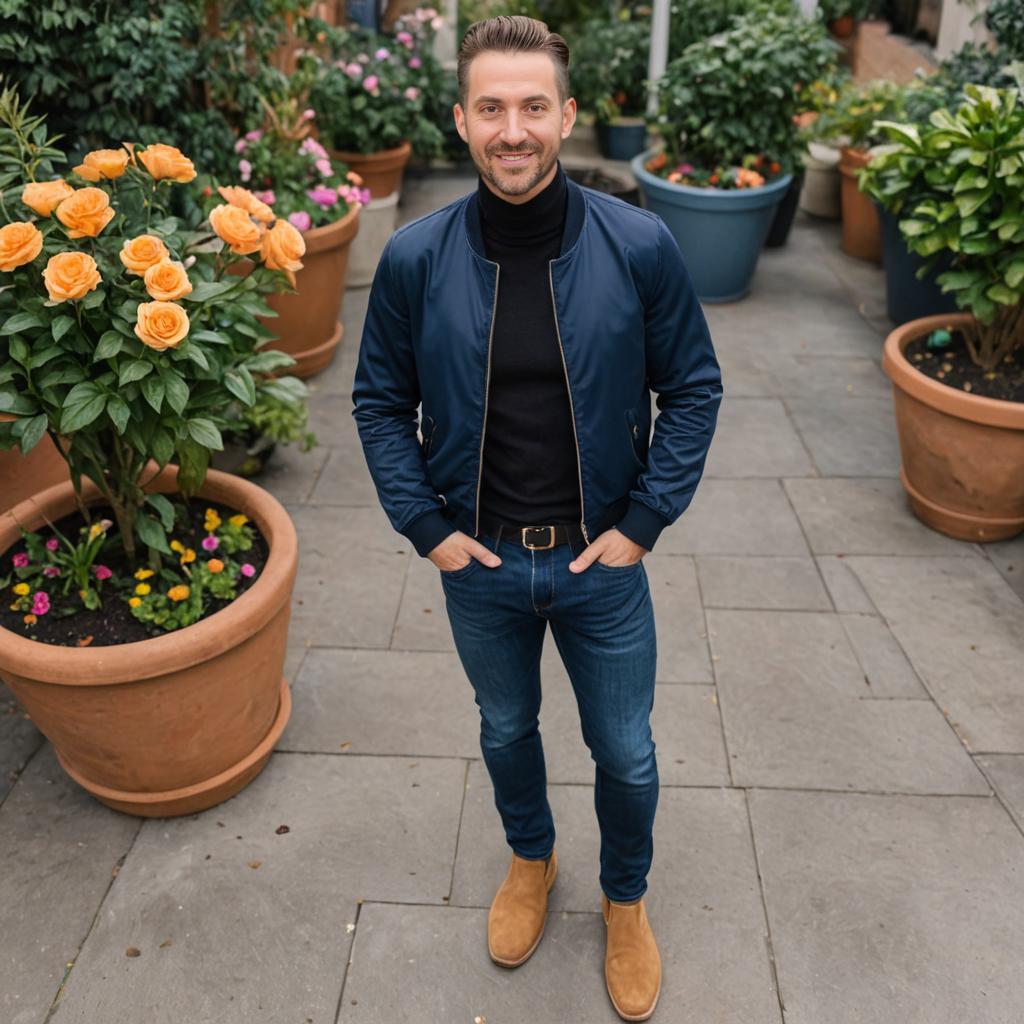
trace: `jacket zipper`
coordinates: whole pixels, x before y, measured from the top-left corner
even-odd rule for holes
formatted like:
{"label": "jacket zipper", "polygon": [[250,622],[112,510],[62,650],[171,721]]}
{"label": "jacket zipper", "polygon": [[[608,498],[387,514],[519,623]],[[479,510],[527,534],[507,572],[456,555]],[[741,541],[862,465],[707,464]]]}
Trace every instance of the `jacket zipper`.
{"label": "jacket zipper", "polygon": [[489,385],[491,373],[491,359],[493,335],[495,323],[498,294],[498,285],[500,277],[500,264],[494,263],[496,271],[495,282],[495,289],[488,340],[486,373],[485,382],[485,401],[479,455],[478,479],[476,493],[475,526],[474,537],[478,537],[480,530],[480,494],[482,482],[483,458],[489,398]]}
{"label": "jacket zipper", "polygon": [[581,462],[574,406],[560,331],[554,290],[552,269],[554,261],[549,261],[549,281],[552,303],[552,310],[556,329],[556,333],[562,361],[570,407],[576,453],[581,506],[581,529],[585,541],[589,545],[590,541],[585,524],[585,508],[583,495]]}

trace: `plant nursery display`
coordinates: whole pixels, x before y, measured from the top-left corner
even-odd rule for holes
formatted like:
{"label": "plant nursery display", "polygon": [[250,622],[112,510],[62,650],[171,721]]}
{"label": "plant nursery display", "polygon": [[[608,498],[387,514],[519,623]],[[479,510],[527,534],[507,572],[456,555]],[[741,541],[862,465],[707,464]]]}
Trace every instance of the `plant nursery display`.
{"label": "plant nursery display", "polygon": [[930,526],[960,538],[985,541],[1006,538],[1024,530],[1024,148],[1024,66],[1018,88],[1002,90],[967,84],[965,101],[959,108],[934,110],[926,124],[884,122],[881,126],[892,142],[880,150],[863,174],[863,188],[895,216],[908,248],[931,264],[942,257],[949,263],[936,279],[963,312],[914,320],[888,335],[882,366],[893,381],[902,459],[901,478],[915,512]]}
{"label": "plant nursery display", "polygon": [[[757,9],[734,20],[730,29],[690,45],[668,68],[658,83],[659,106],[653,125],[664,136],[664,150],[637,155],[631,165],[649,207],[661,215],[680,244],[701,300],[712,302],[734,301],[748,293],[756,264],[778,206],[788,190],[802,147],[794,118],[802,108],[805,86],[834,74],[836,45],[829,41],[820,22],[804,19],[797,11],[785,15]],[[771,101],[752,105],[750,96],[763,97]]]}
{"label": "plant nursery display", "polygon": [[[282,667],[297,557],[292,522],[274,498],[247,482],[207,469],[233,402],[251,407],[270,376],[293,362],[287,354],[259,347],[269,334],[258,321],[268,310],[261,298],[302,266],[303,235],[286,220],[276,219],[244,188],[210,210],[208,224],[191,224],[170,213],[173,193],[197,177],[192,161],[173,145],[126,145],[90,152],[67,177],[26,182],[5,191],[0,232],[0,410],[17,418],[0,427],[0,448],[17,442],[26,453],[48,435],[67,459],[69,479],[21,503],[0,518],[0,675],[55,748],[68,774],[109,805],[138,814],[178,814],[212,805],[241,788],[264,764],[290,708]],[[259,262],[244,278],[226,272],[240,255]]]}

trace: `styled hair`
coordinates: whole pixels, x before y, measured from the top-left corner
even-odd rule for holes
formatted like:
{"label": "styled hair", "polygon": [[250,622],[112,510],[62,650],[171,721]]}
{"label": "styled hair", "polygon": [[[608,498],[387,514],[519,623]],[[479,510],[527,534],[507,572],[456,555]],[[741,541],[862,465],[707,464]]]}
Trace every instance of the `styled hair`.
{"label": "styled hair", "polygon": [[570,97],[569,70],[569,49],[564,37],[550,30],[544,22],[522,15],[502,15],[475,22],[470,26],[460,44],[457,63],[457,76],[460,102],[465,109],[468,98],[470,62],[484,51],[495,51],[507,53],[532,52],[546,53],[554,64],[560,104],[564,104]]}

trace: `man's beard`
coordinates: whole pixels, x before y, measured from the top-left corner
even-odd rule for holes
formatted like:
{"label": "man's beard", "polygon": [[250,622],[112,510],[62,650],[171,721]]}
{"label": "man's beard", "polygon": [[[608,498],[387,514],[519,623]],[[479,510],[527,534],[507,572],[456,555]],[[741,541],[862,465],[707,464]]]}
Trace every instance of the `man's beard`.
{"label": "man's beard", "polygon": [[[507,185],[498,179],[497,175],[492,171],[489,160],[490,154],[485,152],[483,165],[477,162],[477,168],[482,177],[492,185],[497,191],[506,195],[516,196],[525,194],[532,190],[550,171],[557,161],[559,155],[557,149],[546,163],[538,162],[538,167],[532,175],[511,178],[511,186]],[[499,152],[541,152],[532,150],[515,151],[511,150],[502,150]]]}

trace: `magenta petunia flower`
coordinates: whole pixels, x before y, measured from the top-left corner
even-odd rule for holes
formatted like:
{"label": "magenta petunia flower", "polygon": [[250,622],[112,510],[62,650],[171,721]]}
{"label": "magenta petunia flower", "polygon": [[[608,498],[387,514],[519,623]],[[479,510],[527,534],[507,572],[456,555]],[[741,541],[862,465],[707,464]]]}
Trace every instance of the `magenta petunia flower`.
{"label": "magenta petunia flower", "polygon": [[107,566],[99,564],[93,566],[93,571],[96,579],[102,581],[111,578],[112,572]]}
{"label": "magenta petunia flower", "polygon": [[422,62],[420,58],[413,56],[408,62],[408,67],[413,69],[417,69],[421,66]]}
{"label": "magenta petunia flower", "polygon": [[236,153],[241,153],[245,151],[248,146],[248,142],[243,138],[241,138],[236,141],[234,145],[234,149]]}
{"label": "magenta petunia flower", "polygon": [[315,161],[315,165],[319,173],[325,177],[330,177],[333,172],[333,169],[329,159],[325,158],[320,158]]}
{"label": "magenta petunia flower", "polygon": [[33,596],[33,600],[32,613],[38,616],[48,613],[50,609],[50,603],[48,595],[43,591],[37,591]]}
{"label": "magenta petunia flower", "polygon": [[247,141],[259,141],[264,134],[262,130],[257,129],[247,132],[244,137]]}
{"label": "magenta petunia flower", "polygon": [[374,55],[375,59],[380,60],[385,60],[390,56],[390,52],[387,48],[381,47],[376,51]]}
{"label": "magenta petunia flower", "polygon": [[303,111],[302,118],[304,120],[311,120],[315,119],[316,115],[315,110],[308,108]]}
{"label": "magenta petunia flower", "polygon": [[241,575],[250,578],[254,576],[256,571],[254,566],[248,562],[241,565],[240,570]]}
{"label": "magenta petunia flower", "polygon": [[410,48],[413,44],[413,37],[408,31],[402,31],[396,34],[396,40],[408,48]]}
{"label": "magenta petunia flower", "polygon": [[12,561],[14,568],[26,568],[29,564],[29,556],[25,553],[18,553],[13,556]]}
{"label": "magenta petunia flower", "polygon": [[251,178],[252,170],[252,166],[250,162],[244,159],[239,161],[238,166],[242,182],[248,182]]}
{"label": "magenta petunia flower", "polygon": [[337,202],[338,194],[335,189],[324,186],[319,186],[313,189],[307,190],[307,194],[310,199],[325,209],[333,205]]}
{"label": "magenta petunia flower", "polygon": [[204,550],[212,552],[216,550],[219,546],[219,540],[214,534],[210,534],[202,540],[201,544]]}
{"label": "magenta petunia flower", "polygon": [[375,75],[370,75],[365,78],[363,82],[364,89],[369,92],[373,92],[379,86],[379,78]]}
{"label": "magenta petunia flower", "polygon": [[59,547],[59,542],[58,538],[54,537],[47,540],[45,545],[48,550],[53,551],[57,550]]}
{"label": "magenta petunia flower", "polygon": [[357,78],[361,76],[363,70],[362,65],[356,62],[351,62],[344,66],[346,74],[351,78]]}
{"label": "magenta petunia flower", "polygon": [[288,215],[287,220],[300,231],[306,231],[310,230],[312,223],[310,214],[305,211],[297,211]]}
{"label": "magenta petunia flower", "polygon": [[276,196],[273,190],[268,189],[264,191],[259,191],[254,193],[255,197],[265,204],[272,206],[276,203]]}
{"label": "magenta petunia flower", "polygon": [[312,154],[316,157],[322,159],[327,158],[328,154],[321,144],[312,138],[308,138],[303,141],[299,151],[304,154]]}

